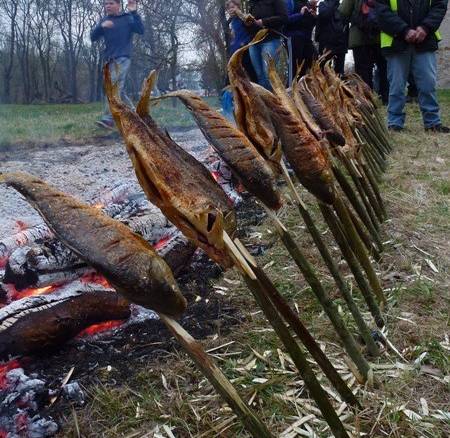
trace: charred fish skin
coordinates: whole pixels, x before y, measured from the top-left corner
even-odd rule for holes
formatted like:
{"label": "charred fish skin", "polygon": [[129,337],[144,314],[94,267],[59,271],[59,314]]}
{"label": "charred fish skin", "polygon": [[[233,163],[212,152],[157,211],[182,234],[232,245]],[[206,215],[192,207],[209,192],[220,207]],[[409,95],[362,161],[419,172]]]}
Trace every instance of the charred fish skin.
{"label": "charred fish skin", "polygon": [[244,133],[259,152],[269,163],[272,169],[275,174],[280,174],[281,170],[280,166],[280,162],[282,155],[281,145],[275,128],[273,125],[269,110],[259,95],[255,90],[242,64],[242,60],[245,53],[251,45],[263,40],[267,34],[267,30],[263,30],[256,35],[253,41],[237,50],[230,59],[227,68],[234,99],[236,123],[240,130]]}
{"label": "charred fish skin", "polygon": [[151,129],[137,114],[121,103],[112,86],[108,68],[105,68],[105,88],[113,116],[121,127],[121,131],[138,180],[150,201],[161,209],[168,219],[189,239],[202,249],[214,260],[226,268],[231,268],[233,263],[223,240],[223,230],[234,235],[236,224],[236,217],[229,198],[209,173],[207,177],[199,168],[201,164],[197,162],[196,167],[188,166],[195,158],[185,159],[189,154],[177,145],[166,135],[161,135],[160,129]]}
{"label": "charred fish skin", "polygon": [[41,215],[50,228],[60,240],[80,257],[95,268],[122,294],[130,301],[159,312],[178,317],[185,311],[187,304],[178,287],[170,269],[147,242],[124,225],[106,216],[96,208],[88,206],[75,199],[57,190],[40,179],[24,173],[3,174],[0,178],[9,186],[20,192]]}
{"label": "charred fish skin", "polygon": [[282,144],[283,150],[288,161],[291,165],[296,175],[304,187],[322,201],[328,204],[332,204],[334,200],[334,196],[333,175],[330,166],[328,157],[324,149],[314,136],[312,135],[300,119],[281,103],[280,99],[272,93],[255,83],[254,86],[268,107],[271,108],[271,115],[273,120]]}
{"label": "charred fish skin", "polygon": [[281,197],[277,189],[275,176],[271,168],[244,134],[237,129],[224,117],[211,107],[201,98],[194,93],[187,90],[180,90],[168,94],[167,97],[178,97],[192,113],[197,124],[205,137],[226,163],[248,191],[254,195],[272,210],[278,210],[282,205]]}

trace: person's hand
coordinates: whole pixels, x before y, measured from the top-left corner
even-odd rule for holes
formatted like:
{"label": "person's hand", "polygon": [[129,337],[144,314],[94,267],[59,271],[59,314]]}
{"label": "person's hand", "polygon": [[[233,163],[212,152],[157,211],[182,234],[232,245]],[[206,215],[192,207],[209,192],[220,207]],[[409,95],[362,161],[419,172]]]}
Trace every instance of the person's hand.
{"label": "person's hand", "polygon": [[418,26],[415,30],[416,34],[415,41],[416,44],[419,44],[423,42],[426,37],[428,33],[422,26]]}
{"label": "person's hand", "polygon": [[128,11],[133,12],[135,12],[137,9],[137,1],[135,0],[128,0],[127,7]]}
{"label": "person's hand", "polygon": [[416,30],[410,29],[409,29],[405,35],[405,37],[404,38],[407,43],[411,44],[415,43],[416,39]]}
{"label": "person's hand", "polygon": [[232,3],[227,7],[227,11],[231,17],[237,16],[236,15],[239,8],[238,7],[238,6],[233,3]]}
{"label": "person's hand", "polygon": [[300,11],[300,14],[303,15],[307,12],[308,12],[308,8],[307,6],[303,6]]}
{"label": "person's hand", "polygon": [[101,23],[101,27],[110,29],[114,27],[114,25],[113,21],[109,20],[105,20],[105,21]]}
{"label": "person's hand", "polygon": [[263,26],[264,28],[264,25],[262,19],[256,19],[255,22],[256,25],[262,28]]}

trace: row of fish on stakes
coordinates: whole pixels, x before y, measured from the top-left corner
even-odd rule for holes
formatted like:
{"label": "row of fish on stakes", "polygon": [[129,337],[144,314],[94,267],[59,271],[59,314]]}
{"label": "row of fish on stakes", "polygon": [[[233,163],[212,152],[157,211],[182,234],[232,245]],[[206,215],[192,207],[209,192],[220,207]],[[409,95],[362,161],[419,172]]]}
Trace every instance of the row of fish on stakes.
{"label": "row of fish on stakes", "polygon": [[[230,59],[228,72],[234,97],[237,128],[193,92],[181,90],[151,100],[156,73],[152,71],[144,83],[136,110],[131,109],[121,102],[116,85],[111,82],[110,65],[104,67],[105,90],[114,119],[123,138],[138,179],[147,196],[179,230],[225,269],[237,269],[292,359],[333,434],[338,437],[348,437],[347,432],[294,335],[300,340],[348,406],[359,407],[359,402],[317,343],[297,314],[239,240],[232,238],[237,226],[232,204],[206,168],[174,142],[168,134],[159,128],[149,113],[149,106],[162,98],[177,97],[190,110],[201,131],[248,192],[255,196],[265,208],[281,240],[297,265],[329,318],[344,348],[354,365],[353,370],[361,384],[373,378],[371,368],[310,263],[276,213],[282,207],[284,200],[277,186],[277,178],[284,178],[304,223],[346,302],[371,356],[379,354],[378,347],[351,293],[283,161],[284,156],[300,182],[317,200],[321,212],[354,276],[355,280],[378,327],[384,326],[382,310],[386,301],[370,257],[378,257],[382,248],[379,232],[385,213],[378,186],[390,145],[373,96],[356,76],[343,81],[327,66],[315,65],[308,76],[295,80],[290,90],[286,90],[277,73],[273,61],[268,62],[273,93],[251,82],[242,65],[242,59],[249,46],[265,39],[267,31],[261,31],[250,44],[239,49]],[[175,320],[186,310],[186,303],[169,268],[148,243],[133,233],[129,228],[28,174],[0,174],[0,180],[17,190],[38,210],[54,233],[72,250],[101,273],[128,300],[154,310],[214,387],[255,438],[274,436],[262,421],[242,399],[234,387],[203,349]]]}

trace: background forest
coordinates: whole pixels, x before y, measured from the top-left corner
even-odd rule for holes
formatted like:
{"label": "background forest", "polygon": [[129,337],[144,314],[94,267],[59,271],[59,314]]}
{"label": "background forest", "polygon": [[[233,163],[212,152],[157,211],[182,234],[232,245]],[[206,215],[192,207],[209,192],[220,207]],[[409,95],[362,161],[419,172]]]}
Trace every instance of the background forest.
{"label": "background forest", "polygon": [[[91,43],[89,36],[91,29],[103,14],[103,2],[99,0],[0,0],[0,103],[70,103],[99,101],[102,93],[101,70],[101,43]],[[135,48],[128,86],[131,94],[137,93],[143,78],[152,69],[157,68],[160,73],[158,86],[161,91],[182,87],[202,88],[208,93],[217,93],[225,84],[227,26],[223,0],[140,0],[139,12],[142,16],[146,30],[143,37],[135,37]]]}

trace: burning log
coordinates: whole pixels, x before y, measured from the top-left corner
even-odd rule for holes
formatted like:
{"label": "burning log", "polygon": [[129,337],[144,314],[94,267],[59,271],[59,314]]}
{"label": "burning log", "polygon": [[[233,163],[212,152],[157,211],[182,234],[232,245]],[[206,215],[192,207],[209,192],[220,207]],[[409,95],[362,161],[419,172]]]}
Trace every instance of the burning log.
{"label": "burning log", "polygon": [[106,321],[127,319],[130,315],[129,303],[112,289],[108,289],[98,285],[75,282],[51,294],[28,297],[14,302],[0,310],[0,358],[8,355],[25,354],[42,351],[44,349],[54,347],[69,340],[85,328],[97,323]]}

